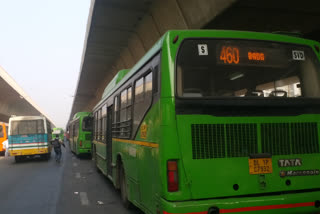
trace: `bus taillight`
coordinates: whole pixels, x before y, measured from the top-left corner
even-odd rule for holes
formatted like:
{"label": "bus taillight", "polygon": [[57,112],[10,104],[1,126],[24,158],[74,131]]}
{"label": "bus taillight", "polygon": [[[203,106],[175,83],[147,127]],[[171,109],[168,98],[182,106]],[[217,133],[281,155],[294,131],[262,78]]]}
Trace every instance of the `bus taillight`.
{"label": "bus taillight", "polygon": [[172,161],[172,160],[167,162],[167,168],[168,190],[170,192],[174,192],[178,191],[179,187],[178,178],[178,172],[177,161]]}
{"label": "bus taillight", "polygon": [[82,147],[82,143],[81,139],[79,143],[80,147]]}

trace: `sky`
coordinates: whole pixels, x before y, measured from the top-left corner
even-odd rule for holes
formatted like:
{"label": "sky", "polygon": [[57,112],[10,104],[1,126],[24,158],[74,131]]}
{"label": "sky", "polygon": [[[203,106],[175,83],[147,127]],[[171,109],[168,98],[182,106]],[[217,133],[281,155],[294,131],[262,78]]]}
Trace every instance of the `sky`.
{"label": "sky", "polygon": [[56,126],[65,128],[71,109],[79,75],[83,48],[90,5],[91,0],[20,0],[16,1],[6,0],[0,0],[0,65],[24,90],[31,98],[53,121]]}

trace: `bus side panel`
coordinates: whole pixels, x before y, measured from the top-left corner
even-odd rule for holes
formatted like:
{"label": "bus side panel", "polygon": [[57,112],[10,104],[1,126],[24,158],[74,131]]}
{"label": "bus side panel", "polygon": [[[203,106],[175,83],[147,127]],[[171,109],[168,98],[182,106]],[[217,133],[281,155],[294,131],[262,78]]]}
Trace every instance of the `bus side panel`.
{"label": "bus side panel", "polygon": [[118,176],[120,164],[117,160],[121,160],[125,173],[128,186],[128,197],[131,202],[139,207],[140,201],[139,181],[138,178],[138,164],[137,164],[139,156],[138,152],[140,146],[138,145],[122,142],[121,139],[117,140],[113,139],[112,144],[112,163],[117,165],[117,167],[113,169],[112,175],[113,181],[115,186],[121,182],[118,180]]}
{"label": "bus side panel", "polygon": [[[160,102],[153,105],[145,117],[137,131],[136,139],[132,141],[119,139],[118,141],[113,140],[113,164],[117,162],[118,155],[121,154],[129,188],[128,195],[130,201],[147,213],[156,213],[156,207],[160,198],[161,183],[159,161],[159,150],[161,122],[160,115]],[[113,170],[113,177],[114,181],[117,177],[117,171]]]}
{"label": "bus side panel", "polygon": [[[79,136],[77,144],[77,153],[82,154],[89,154],[91,153],[92,139],[92,133],[90,132],[79,130]],[[80,145],[80,141],[82,142],[82,146]]]}
{"label": "bus side panel", "polygon": [[95,149],[94,148],[95,154],[95,159],[97,167],[99,168],[104,175],[107,175],[107,171],[106,156],[106,144],[104,144],[100,142],[94,141],[94,145]]}

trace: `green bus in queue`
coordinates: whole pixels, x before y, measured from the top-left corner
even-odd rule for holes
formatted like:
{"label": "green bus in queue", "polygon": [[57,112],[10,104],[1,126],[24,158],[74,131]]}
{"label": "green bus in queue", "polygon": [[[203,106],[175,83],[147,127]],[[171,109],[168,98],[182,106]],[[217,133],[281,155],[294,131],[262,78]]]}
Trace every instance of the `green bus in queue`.
{"label": "green bus in queue", "polygon": [[64,130],[61,128],[53,128],[52,131],[52,139],[53,139],[57,136],[55,135],[59,135],[59,139],[62,141],[64,141]]}
{"label": "green bus in queue", "polygon": [[93,152],[97,167],[107,176],[120,191],[125,207],[134,204],[146,213],[157,214],[166,214],[267,213],[309,213],[320,212],[320,157],[319,153],[320,111],[320,62],[319,43],[301,38],[278,34],[234,31],[201,30],[189,31],[168,31],[131,70],[123,70],[118,73],[106,88],[101,100],[93,109],[94,119],[94,141]]}
{"label": "green bus in queue", "polygon": [[90,112],[79,112],[75,114],[73,118],[68,124],[69,139],[70,147],[71,151],[77,155],[84,154],[91,154],[92,140],[92,123],[93,119]]}

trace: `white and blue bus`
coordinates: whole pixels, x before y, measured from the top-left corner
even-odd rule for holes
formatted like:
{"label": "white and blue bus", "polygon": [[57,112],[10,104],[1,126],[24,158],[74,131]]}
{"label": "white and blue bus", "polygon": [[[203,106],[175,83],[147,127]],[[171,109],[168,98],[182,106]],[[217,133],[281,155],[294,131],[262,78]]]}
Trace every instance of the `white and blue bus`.
{"label": "white and blue bus", "polygon": [[51,124],[45,117],[41,116],[12,116],[9,120],[9,138],[8,136],[9,144],[9,151],[11,156],[15,156],[15,161],[18,162],[22,160],[27,157],[38,155],[45,159],[49,159],[51,154],[52,147],[50,143],[51,137]]}

